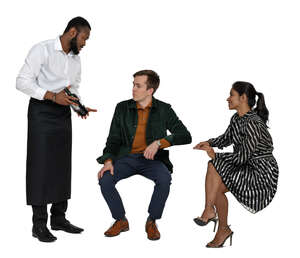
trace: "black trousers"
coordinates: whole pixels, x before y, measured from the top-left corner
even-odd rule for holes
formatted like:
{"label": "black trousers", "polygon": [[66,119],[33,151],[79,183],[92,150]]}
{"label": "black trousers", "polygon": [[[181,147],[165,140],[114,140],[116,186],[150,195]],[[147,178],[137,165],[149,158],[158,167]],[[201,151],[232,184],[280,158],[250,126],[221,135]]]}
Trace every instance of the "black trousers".
{"label": "black trousers", "polygon": [[[62,202],[57,203],[53,203],[50,210],[51,214],[50,221],[51,225],[54,224],[58,224],[66,220],[65,215],[66,209],[67,211],[68,202],[67,200]],[[48,218],[47,205],[35,206],[37,205],[32,205],[33,214],[32,221],[33,221],[33,225],[38,226],[46,226]]]}

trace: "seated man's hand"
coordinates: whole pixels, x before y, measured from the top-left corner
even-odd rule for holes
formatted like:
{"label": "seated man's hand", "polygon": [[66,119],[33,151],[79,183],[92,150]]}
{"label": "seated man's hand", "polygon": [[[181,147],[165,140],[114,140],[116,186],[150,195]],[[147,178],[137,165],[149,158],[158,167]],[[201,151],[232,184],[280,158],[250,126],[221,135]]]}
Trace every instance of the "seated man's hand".
{"label": "seated man's hand", "polygon": [[107,160],[109,161],[105,161],[104,165],[100,171],[98,173],[98,179],[101,179],[103,175],[106,171],[110,171],[110,174],[113,175],[114,173],[114,168],[112,162],[113,161]]}
{"label": "seated man's hand", "polygon": [[148,159],[154,160],[154,157],[157,152],[159,148],[158,143],[157,145],[157,141],[155,141],[147,147],[144,152],[144,156],[147,160]]}

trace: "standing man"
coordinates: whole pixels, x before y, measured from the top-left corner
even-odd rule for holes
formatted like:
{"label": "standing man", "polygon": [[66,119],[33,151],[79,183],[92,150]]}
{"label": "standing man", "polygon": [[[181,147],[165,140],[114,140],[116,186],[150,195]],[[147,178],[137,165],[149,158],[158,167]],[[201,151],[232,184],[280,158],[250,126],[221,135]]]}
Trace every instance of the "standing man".
{"label": "standing man", "polygon": [[[125,216],[125,212],[121,198],[115,187],[118,181],[139,174],[155,182],[154,190],[148,211],[149,216],[146,222],[146,231],[149,240],[158,240],[161,236],[154,221],[161,218],[165,204],[169,194],[171,179],[172,165],[169,159],[168,151],[163,149],[173,145],[179,145],[191,143],[191,135],[187,129],[177,116],[169,104],[165,103],[154,98],[153,95],[159,86],[160,80],[156,72],[149,70],[143,70],[134,74],[133,91],[133,99],[121,102],[116,107],[103,155],[96,160],[104,165],[98,174],[99,182],[103,196],[108,205],[113,217],[116,221],[104,234],[109,237],[117,236],[122,232],[129,230],[129,225]],[[167,130],[171,131],[171,135],[167,135]]]}
{"label": "standing man", "polygon": [[[56,230],[62,230],[69,233],[81,233],[82,229],[71,224],[66,218],[67,202],[71,195],[71,156],[72,134],[70,105],[77,99],[64,93],[66,87],[79,98],[78,90],[81,77],[81,66],[79,54],[89,37],[91,28],[89,23],[83,17],[77,17],[70,20],[63,34],[55,39],[42,42],[37,44],[31,49],[19,74],[16,81],[16,88],[31,97],[28,110],[28,132],[26,178],[27,204],[32,206],[33,212],[33,225],[32,232],[33,236],[44,242],[54,242],[57,238],[47,229],[47,204],[51,203],[51,229]],[[87,112],[97,112],[93,109],[87,108]]]}

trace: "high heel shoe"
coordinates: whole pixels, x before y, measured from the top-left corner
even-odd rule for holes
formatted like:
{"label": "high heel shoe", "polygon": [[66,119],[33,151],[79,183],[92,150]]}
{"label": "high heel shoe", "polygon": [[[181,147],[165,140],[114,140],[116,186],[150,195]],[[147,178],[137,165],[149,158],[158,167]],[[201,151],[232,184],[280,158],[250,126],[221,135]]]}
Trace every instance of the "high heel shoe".
{"label": "high heel shoe", "polygon": [[209,222],[213,221],[214,223],[214,228],[213,232],[215,232],[216,227],[218,220],[217,216],[214,217],[209,219],[208,218],[207,222],[204,221],[199,218],[200,217],[194,218],[194,221],[197,225],[202,226],[206,226]]}
{"label": "high heel shoe", "polygon": [[[216,246],[210,246],[209,243],[205,246],[208,248],[219,248],[223,247],[224,244],[229,237],[230,239],[230,246],[232,246],[232,237],[234,233],[232,230],[231,233],[226,237],[222,243]],[[226,226],[228,227],[224,227],[227,228],[230,230],[230,226]]]}

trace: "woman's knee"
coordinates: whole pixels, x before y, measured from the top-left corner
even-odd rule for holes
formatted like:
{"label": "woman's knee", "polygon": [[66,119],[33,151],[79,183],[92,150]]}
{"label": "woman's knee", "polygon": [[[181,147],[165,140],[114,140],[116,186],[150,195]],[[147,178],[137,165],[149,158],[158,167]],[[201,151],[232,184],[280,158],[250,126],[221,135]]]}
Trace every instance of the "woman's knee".
{"label": "woman's knee", "polygon": [[226,194],[224,193],[228,192],[228,190],[224,183],[223,182],[221,183],[220,184],[218,188],[218,192],[222,194]]}
{"label": "woman's knee", "polygon": [[207,168],[208,172],[212,172],[216,171],[216,170],[214,166],[210,160],[208,163],[208,167]]}

